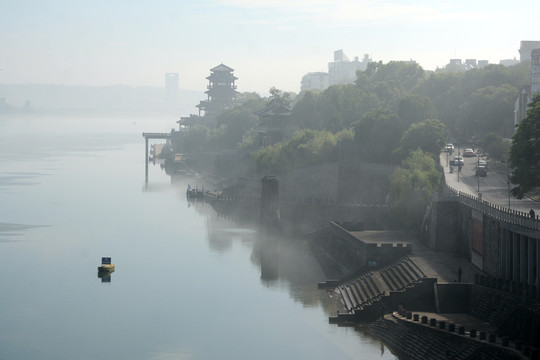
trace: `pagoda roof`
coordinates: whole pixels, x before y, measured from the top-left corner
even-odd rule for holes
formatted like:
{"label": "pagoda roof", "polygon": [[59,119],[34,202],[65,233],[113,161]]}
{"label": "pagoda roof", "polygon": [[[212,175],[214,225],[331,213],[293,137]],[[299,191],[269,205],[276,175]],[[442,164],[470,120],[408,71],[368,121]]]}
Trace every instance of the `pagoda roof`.
{"label": "pagoda roof", "polygon": [[266,107],[256,112],[257,115],[262,116],[283,115],[290,115],[291,113],[291,109],[282,105],[275,107]]}
{"label": "pagoda roof", "polygon": [[189,117],[181,117],[180,120],[177,121],[177,123],[182,125],[191,126],[196,125],[200,120],[200,116],[192,114],[191,113]]}
{"label": "pagoda roof", "polygon": [[210,71],[217,72],[224,72],[222,71],[231,72],[235,70],[227,66],[222,63],[221,64],[211,69],[210,70]]}

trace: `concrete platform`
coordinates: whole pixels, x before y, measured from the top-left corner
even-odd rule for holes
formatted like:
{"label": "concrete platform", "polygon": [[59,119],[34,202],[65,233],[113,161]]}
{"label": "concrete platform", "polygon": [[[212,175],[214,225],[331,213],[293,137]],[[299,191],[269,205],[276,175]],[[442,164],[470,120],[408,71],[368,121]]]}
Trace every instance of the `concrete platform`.
{"label": "concrete platform", "polygon": [[450,253],[438,252],[432,250],[418,241],[413,241],[413,251],[409,256],[414,263],[422,270],[427,277],[433,277],[438,279],[437,283],[449,283],[458,281],[458,270],[461,266],[462,272],[462,276],[461,281],[467,283],[474,283],[475,274],[482,274],[482,272],[465,258],[461,258]]}
{"label": "concrete platform", "polygon": [[[436,319],[438,325],[440,321],[445,321],[447,330],[448,324],[452,323],[456,325],[456,330],[458,326],[464,326],[467,332],[471,329],[477,330],[477,332],[484,331],[488,333],[493,333],[496,331],[497,327],[491,325],[487,322],[476,318],[471,315],[467,314],[442,314],[426,312],[418,312],[416,311],[412,314],[418,314],[420,319],[424,316],[427,316],[428,319]],[[398,315],[397,313],[385,315],[385,318],[392,316],[397,317],[405,321],[420,323],[420,322],[407,319]],[[422,324],[425,326],[431,326],[428,324]]]}
{"label": "concrete platform", "polygon": [[367,231],[349,231],[349,233],[357,238],[364,243],[369,244],[411,244],[416,241],[413,233],[406,231]]}

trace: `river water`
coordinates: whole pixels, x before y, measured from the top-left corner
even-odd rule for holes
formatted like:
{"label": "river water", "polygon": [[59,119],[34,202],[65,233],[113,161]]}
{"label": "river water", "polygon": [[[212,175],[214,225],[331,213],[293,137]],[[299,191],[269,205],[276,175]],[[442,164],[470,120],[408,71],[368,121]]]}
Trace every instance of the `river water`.
{"label": "river water", "polygon": [[[324,280],[324,274],[301,242],[269,237],[250,225],[242,225],[215,213],[208,204],[186,202],[185,191],[187,184],[196,185],[194,178],[171,179],[159,166],[150,166],[149,183],[145,184],[143,131],[168,132],[175,124],[175,119],[92,117],[4,116],[0,117],[0,342],[0,359],[203,359],[397,359],[381,343],[368,335],[366,330],[329,325],[328,316],[335,313],[325,292],[317,290],[316,282]],[[109,281],[97,277],[97,269],[103,256],[110,256],[116,268]]]}

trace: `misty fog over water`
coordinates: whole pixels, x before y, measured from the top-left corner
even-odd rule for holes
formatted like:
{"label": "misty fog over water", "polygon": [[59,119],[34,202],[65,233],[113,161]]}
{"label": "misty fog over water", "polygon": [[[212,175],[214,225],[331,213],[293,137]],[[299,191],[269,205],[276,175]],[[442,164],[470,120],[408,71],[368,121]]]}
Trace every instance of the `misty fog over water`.
{"label": "misty fog over water", "polygon": [[[324,275],[316,262],[298,241],[269,237],[251,226],[241,225],[217,215],[208,204],[187,204],[185,186],[201,180],[187,177],[174,183],[159,167],[150,165],[149,184],[144,184],[144,131],[166,131],[175,125],[173,119],[4,116],[0,117],[0,261],[3,270],[0,274],[0,359],[283,359],[396,359],[380,342],[368,336],[365,331],[328,325],[328,316],[334,312],[325,292],[317,290],[316,282],[324,280]],[[96,272],[102,256],[111,256],[116,268],[109,283],[101,281]]]}

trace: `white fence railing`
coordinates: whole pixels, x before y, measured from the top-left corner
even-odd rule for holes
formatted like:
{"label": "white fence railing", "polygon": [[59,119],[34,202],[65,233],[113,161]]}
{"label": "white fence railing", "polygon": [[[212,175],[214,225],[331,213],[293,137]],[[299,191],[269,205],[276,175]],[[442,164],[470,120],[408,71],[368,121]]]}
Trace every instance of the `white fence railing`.
{"label": "white fence railing", "polygon": [[531,217],[529,213],[510,209],[496,205],[472,195],[458,191],[447,185],[445,185],[442,192],[438,194],[438,200],[447,201],[457,201],[490,217],[497,220],[531,229],[538,231],[540,228],[540,219],[538,215]]}

